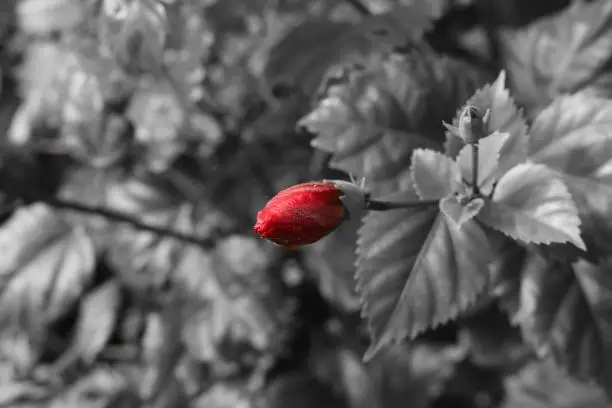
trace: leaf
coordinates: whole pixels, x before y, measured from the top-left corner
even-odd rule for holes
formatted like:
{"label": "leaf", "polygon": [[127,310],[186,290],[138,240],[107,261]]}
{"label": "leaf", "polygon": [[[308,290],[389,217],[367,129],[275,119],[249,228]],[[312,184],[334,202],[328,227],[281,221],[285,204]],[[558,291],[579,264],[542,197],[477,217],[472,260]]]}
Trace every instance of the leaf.
{"label": "leaf", "polygon": [[[270,51],[265,70],[265,76],[271,86],[282,83],[295,87],[310,95],[321,83],[329,70],[349,63],[365,63],[371,58],[376,58],[377,53],[395,45],[404,45],[408,39],[419,40],[424,32],[432,28],[434,20],[440,17],[447,10],[448,2],[426,1],[412,1],[406,4],[388,7],[363,18],[357,23],[338,22],[324,19],[320,17],[308,19],[289,30],[275,45]],[[296,48],[302,51],[296,53]]]}
{"label": "leaf", "polygon": [[606,390],[608,396],[612,395],[612,339],[610,307],[610,301],[612,294],[612,265],[608,260],[600,266],[581,261],[570,265],[548,261],[533,252],[522,272],[521,306],[515,318],[520,324],[525,338],[541,356],[550,355],[555,361],[576,378],[582,380],[593,379]]}
{"label": "leaf", "polygon": [[380,41],[381,39],[387,43],[401,45],[405,44],[407,40],[417,41],[421,39],[424,33],[430,31],[433,27],[435,20],[439,19],[447,10],[450,6],[449,2],[444,0],[440,1],[422,0],[410,0],[412,1],[392,2],[386,2],[386,7],[379,7],[377,11],[370,16],[362,20],[358,27],[362,31],[368,31]]}
{"label": "leaf", "polygon": [[71,308],[81,295],[85,287],[90,283],[95,265],[95,250],[91,240],[83,228],[74,228],[69,224],[56,212],[44,204],[31,204],[16,211],[0,230],[0,251],[3,255],[0,264],[0,325],[5,331],[12,327],[16,327],[29,334],[34,342],[45,341],[47,326],[63,316]]}
{"label": "leaf", "polygon": [[[363,225],[359,232],[357,272],[358,290],[362,299],[362,311],[367,320],[372,343],[366,355],[367,360],[391,342],[399,342],[408,336],[412,338],[427,328],[443,323],[467,309],[486,286],[488,281],[489,248],[486,233],[475,223],[467,223],[460,229],[449,223],[435,206],[423,208],[408,208],[385,212],[371,212],[365,216]],[[417,199],[415,192],[406,192],[392,196],[389,200],[412,201]]]}
{"label": "leaf", "polygon": [[[329,69],[346,63],[359,62],[363,61],[374,46],[371,40],[363,30],[358,30],[356,26],[350,23],[331,21],[318,18],[304,21],[287,32],[270,50],[264,73],[268,83],[272,86],[284,83],[292,87],[297,87],[309,94],[318,88],[326,73]],[[296,48],[302,52],[296,53]]]}
{"label": "leaf", "polygon": [[[182,195],[171,185],[159,177],[132,177],[115,182],[106,189],[106,205],[111,208],[133,216],[149,225],[170,229],[174,231],[201,237],[205,239],[219,230],[231,229],[233,221],[202,201],[199,206],[187,203]],[[119,272],[123,281],[132,289],[149,290],[162,288],[175,267],[186,244],[177,239],[138,229],[128,224],[113,223],[108,240],[107,260],[111,266]]]}
{"label": "leaf", "polygon": [[168,83],[160,83],[146,88],[140,88],[130,100],[127,115],[134,123],[136,127],[135,132],[136,141],[140,143],[144,151],[143,158],[148,167],[155,172],[165,171],[184,150],[186,146],[186,139],[180,134],[186,115]]}
{"label": "leaf", "polygon": [[0,386],[0,406],[18,406],[20,402],[27,400],[31,401],[42,400],[49,398],[49,390],[45,387],[38,385],[34,382],[10,382],[3,378],[3,382]]}
{"label": "leaf", "polygon": [[506,400],[500,408],[582,408],[586,407],[593,408],[608,408],[610,404],[604,393],[595,386],[578,382],[567,375],[549,359],[541,361],[535,361],[527,365],[518,373],[507,378],[505,382],[506,394]]}
{"label": "leaf", "polygon": [[369,370],[381,398],[383,407],[400,407],[405,405],[407,400],[411,401],[410,406],[416,408],[424,408],[433,406],[445,384],[455,375],[457,365],[465,358],[465,354],[455,345],[426,344],[422,342],[417,342],[410,345],[402,344],[393,345],[384,350],[368,364]]}
{"label": "leaf", "polygon": [[590,249],[600,248],[604,251],[608,250],[612,241],[612,171],[612,101],[596,98],[583,94],[578,94],[571,96],[563,96],[558,98],[536,118],[530,131],[529,146],[529,153],[531,160],[544,164],[562,176],[580,212],[583,236],[588,241]]}
{"label": "leaf", "polygon": [[434,200],[438,200],[451,194],[458,191],[461,187],[461,174],[459,168],[455,162],[447,156],[433,150],[423,149],[418,148],[413,151],[411,162],[411,177],[414,184],[414,188],[420,199],[424,201]]}
{"label": "leaf", "polygon": [[44,36],[56,31],[68,31],[75,28],[83,19],[85,13],[84,4],[77,0],[58,0],[51,2],[44,0],[22,0],[16,3],[16,10],[20,29],[29,34],[36,34]]}
{"label": "leaf", "polygon": [[539,164],[525,163],[518,165],[505,174],[498,183],[492,198],[478,216],[479,220],[513,238],[528,243],[541,243],[546,244],[568,242],[585,251],[585,245],[580,235],[580,220],[577,209],[567,188],[562,179],[546,166]]}
{"label": "leaf", "polygon": [[[500,153],[509,137],[509,133],[499,133],[497,131],[478,141],[479,156],[478,161],[478,180],[477,184],[482,194],[486,195],[490,195],[493,189],[494,184],[498,181]],[[472,181],[473,158],[471,146],[464,146],[459,153],[457,160],[462,175],[462,179],[470,185]]]}
{"label": "leaf", "polygon": [[354,217],[344,222],[334,233],[310,246],[304,248],[303,252],[304,260],[308,270],[313,272],[320,292],[328,301],[337,307],[348,312],[354,312],[360,309],[359,297],[356,292],[354,282],[355,264],[357,257],[355,252],[357,247],[357,232],[361,225],[361,218]]}
{"label": "leaf", "polygon": [[518,103],[523,106],[534,116],[559,94],[572,93],[588,88],[605,96],[612,96],[612,76],[607,68],[612,60],[612,3],[606,0],[600,0],[589,2],[576,2],[561,12],[535,22],[526,27],[516,31],[510,31],[501,36],[502,51],[512,88],[516,95]]}
{"label": "leaf", "polygon": [[[184,327],[182,335],[186,337],[193,336],[200,341],[188,341],[189,347],[194,347],[193,354],[204,357],[213,356],[210,345],[219,347],[221,340],[229,339],[231,341],[251,345],[253,349],[262,351],[272,349],[281,344],[284,338],[283,329],[283,322],[287,322],[291,313],[289,306],[280,294],[280,288],[267,272],[269,268],[257,266],[244,275],[238,270],[233,269],[231,264],[220,253],[204,251],[196,246],[185,246],[181,252],[171,278],[173,282],[185,290],[186,296],[195,303],[191,323]],[[201,310],[202,303],[210,306],[211,310]],[[235,240],[232,246],[243,240]],[[258,242],[257,246],[264,245]]]}
{"label": "leaf", "polygon": [[77,323],[76,334],[73,345],[73,349],[77,352],[86,363],[91,364],[97,357],[107,344],[114,330],[121,302],[121,295],[119,283],[115,280],[110,280],[99,287],[84,298],[81,304],[79,316]]}
{"label": "leaf", "polygon": [[464,318],[459,321],[460,329],[458,334],[459,338],[459,344],[467,349],[470,361],[479,367],[489,369],[498,370],[505,374],[514,372],[534,357],[530,346],[523,341],[521,330],[510,322],[508,312],[503,310],[497,302],[491,302],[491,304]]}
{"label": "leaf", "polygon": [[365,177],[370,182],[375,195],[383,195],[407,187],[398,184],[398,180],[409,181],[401,176],[409,171],[407,165],[414,149],[424,147],[440,150],[444,136],[444,130],[440,122],[452,116],[458,107],[478,85],[481,75],[469,65],[428,52],[413,50],[406,55],[392,54],[363,68],[348,69],[328,84],[325,94],[313,111],[300,120],[298,125],[317,135],[311,142],[314,147],[333,154],[330,166],[360,177]]}
{"label": "leaf", "polygon": [[[492,84],[488,84],[476,91],[472,97],[466,101],[465,106],[475,106],[483,115],[489,109],[489,118],[485,130],[486,136],[497,132],[508,135],[499,153],[497,169],[491,176],[491,180],[497,179],[504,173],[515,165],[524,161],[527,156],[527,125],[522,110],[518,109],[505,86],[506,78],[506,71],[501,71],[496,79]],[[461,112],[460,109],[453,120],[453,124],[446,135],[446,142],[445,149],[447,154],[455,159],[465,144],[456,130]],[[491,139],[491,148],[498,148]],[[482,145],[480,149],[486,149]]]}
{"label": "leaf", "polygon": [[464,204],[461,201],[457,196],[450,196],[443,198],[440,202],[440,211],[444,214],[458,227],[460,227],[468,221],[474,218],[481,210],[485,204],[483,199],[479,198],[475,198]]}
{"label": "leaf", "polygon": [[[304,370],[290,372],[286,374],[278,377],[268,387],[260,405],[271,408],[281,408],[285,407],[304,408],[316,407],[325,408],[349,408],[346,402],[334,392],[330,384],[325,384],[319,380],[310,373]],[[209,403],[201,406],[211,406],[215,408],[224,408],[237,407],[236,403],[224,405],[218,404],[213,404]],[[224,391],[220,396],[227,395],[232,395]]]}
{"label": "leaf", "polygon": [[[133,378],[129,378],[124,371],[128,370],[133,367],[118,367],[98,366],[83,375],[79,376],[74,382],[64,388],[64,390],[49,401],[44,401],[49,408],[88,407],[94,406],[98,407],[111,406],[120,408],[126,407],[114,398],[121,397],[126,400],[126,394],[131,391]],[[127,406],[137,406],[142,405],[143,401],[140,401],[133,391],[131,397]]]}
{"label": "leaf", "polygon": [[143,356],[148,364],[144,377],[141,381],[139,394],[150,401],[156,401],[165,397],[168,389],[173,387],[177,377],[176,373],[180,360],[185,354],[186,347],[181,338],[182,331],[185,327],[185,315],[188,299],[179,289],[170,292],[159,313],[149,313],[145,330],[142,339]]}

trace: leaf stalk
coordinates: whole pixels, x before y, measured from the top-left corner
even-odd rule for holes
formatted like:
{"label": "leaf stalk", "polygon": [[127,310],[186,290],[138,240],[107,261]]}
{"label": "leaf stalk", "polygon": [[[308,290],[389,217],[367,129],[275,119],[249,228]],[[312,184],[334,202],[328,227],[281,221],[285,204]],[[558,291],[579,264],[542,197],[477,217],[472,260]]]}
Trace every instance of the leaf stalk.
{"label": "leaf stalk", "polygon": [[396,209],[411,208],[420,208],[429,206],[433,204],[437,203],[437,201],[430,200],[424,201],[400,202],[395,202],[375,200],[368,199],[365,204],[365,209],[372,211],[384,211]]}
{"label": "leaf stalk", "polygon": [[472,182],[473,196],[479,196],[480,193],[478,184],[478,180],[479,174],[478,175],[479,161],[479,145],[477,142],[471,144],[472,156]]}

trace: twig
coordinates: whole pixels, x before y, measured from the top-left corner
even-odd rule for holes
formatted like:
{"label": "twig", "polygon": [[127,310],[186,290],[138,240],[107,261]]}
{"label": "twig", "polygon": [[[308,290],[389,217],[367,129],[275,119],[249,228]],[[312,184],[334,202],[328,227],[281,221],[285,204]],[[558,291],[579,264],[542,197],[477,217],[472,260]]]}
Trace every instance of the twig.
{"label": "twig", "polygon": [[151,225],[125,213],[101,206],[89,205],[70,200],[62,199],[22,187],[10,187],[5,184],[1,184],[0,190],[10,195],[27,200],[42,202],[52,207],[60,209],[70,210],[82,213],[103,217],[111,221],[129,224],[138,229],[151,232],[161,236],[165,236],[175,238],[188,243],[194,244],[206,249],[214,248],[217,236],[200,237],[159,226]]}
{"label": "twig", "polygon": [[418,208],[431,206],[431,205],[436,203],[438,201],[431,201],[429,200],[425,201],[403,202],[390,202],[374,200],[367,200],[365,208],[366,210],[377,211],[385,211],[394,209],[411,208]]}
{"label": "twig", "polygon": [[370,10],[359,0],[346,0],[349,4],[353,6],[361,15],[365,17],[367,16],[371,16],[372,14]]}

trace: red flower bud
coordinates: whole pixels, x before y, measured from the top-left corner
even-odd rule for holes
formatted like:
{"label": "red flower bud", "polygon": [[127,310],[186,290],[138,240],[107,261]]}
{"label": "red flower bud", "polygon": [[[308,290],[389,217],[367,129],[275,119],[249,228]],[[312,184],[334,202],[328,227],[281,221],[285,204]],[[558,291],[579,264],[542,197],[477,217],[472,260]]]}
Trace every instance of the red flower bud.
{"label": "red flower bud", "polygon": [[260,236],[286,248],[293,249],[316,242],[336,229],[345,220],[363,210],[365,203],[365,194],[362,188],[355,184],[346,181],[336,180],[325,180],[298,184],[281,191],[267,203],[263,209],[258,212],[257,221],[253,228]]}

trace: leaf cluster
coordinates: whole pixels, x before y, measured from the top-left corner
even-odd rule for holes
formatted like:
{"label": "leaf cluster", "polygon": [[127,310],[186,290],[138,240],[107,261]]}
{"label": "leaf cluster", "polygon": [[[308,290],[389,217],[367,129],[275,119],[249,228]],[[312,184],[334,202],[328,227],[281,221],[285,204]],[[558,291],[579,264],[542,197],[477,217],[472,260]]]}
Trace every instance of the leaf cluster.
{"label": "leaf cluster", "polygon": [[[409,401],[417,408],[464,407],[605,407],[612,393],[611,306],[612,238],[612,104],[611,100],[612,8],[609,1],[439,0],[16,0],[0,4],[0,121],[6,132],[0,148],[0,406],[57,407],[299,407],[396,408]],[[250,230],[258,210],[279,190],[300,181],[364,176],[369,196],[391,203],[418,203],[349,220],[323,241],[290,253],[256,238]],[[466,144],[461,118],[466,109],[486,115],[478,142]]]}

